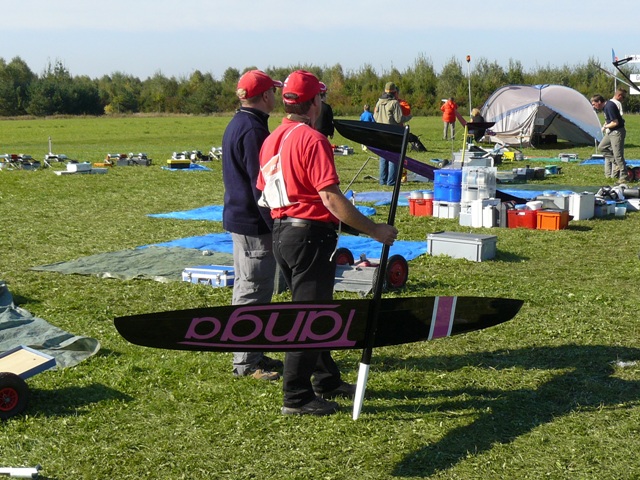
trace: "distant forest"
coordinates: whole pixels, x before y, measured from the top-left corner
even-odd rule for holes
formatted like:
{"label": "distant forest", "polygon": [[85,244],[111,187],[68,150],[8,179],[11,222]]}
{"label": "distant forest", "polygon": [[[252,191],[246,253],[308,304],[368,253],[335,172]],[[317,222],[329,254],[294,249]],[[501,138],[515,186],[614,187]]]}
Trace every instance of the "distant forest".
{"label": "distant forest", "polygon": [[[144,80],[122,72],[117,72],[94,79],[87,76],[73,76],[61,61],[49,64],[41,74],[35,74],[19,56],[8,62],[0,57],[0,116],[100,115],[142,113],[204,115],[234,111],[238,106],[235,90],[237,82],[242,73],[255,67],[249,66],[242,71],[229,67],[218,80],[211,74],[196,70],[187,77],[167,77],[159,72]],[[469,112],[469,83],[471,87],[471,107],[481,107],[489,96],[499,87],[509,84],[560,84],[573,88],[588,97],[598,92],[608,99],[614,94],[615,80],[599,68],[599,62],[590,57],[585,64],[557,67],[539,67],[535,71],[525,72],[520,61],[510,60],[506,68],[494,62],[481,58],[468,63],[452,57],[440,72],[436,72],[430,60],[420,55],[413,64],[403,71],[393,68],[380,74],[368,63],[358,69],[345,71],[340,64],[329,67],[305,65],[265,69],[271,77],[282,80],[293,70],[303,68],[316,74],[328,87],[328,99],[337,117],[360,114],[365,103],[375,104],[387,81],[393,81],[398,85],[401,97],[410,103],[414,115],[440,115],[439,107],[443,98],[454,97],[463,113]],[[640,108],[640,95],[631,95],[625,106],[625,112],[638,112]]]}

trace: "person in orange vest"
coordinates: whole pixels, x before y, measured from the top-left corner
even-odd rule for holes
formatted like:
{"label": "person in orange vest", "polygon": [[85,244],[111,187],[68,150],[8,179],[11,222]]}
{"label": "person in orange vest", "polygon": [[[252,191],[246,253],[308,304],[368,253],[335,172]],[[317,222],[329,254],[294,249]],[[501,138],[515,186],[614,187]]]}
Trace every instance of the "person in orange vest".
{"label": "person in orange vest", "polygon": [[443,139],[447,140],[449,128],[451,129],[451,137],[452,141],[455,137],[455,132],[456,112],[458,107],[455,102],[453,97],[452,97],[442,103],[444,104],[440,108],[443,113],[442,117],[444,124]]}

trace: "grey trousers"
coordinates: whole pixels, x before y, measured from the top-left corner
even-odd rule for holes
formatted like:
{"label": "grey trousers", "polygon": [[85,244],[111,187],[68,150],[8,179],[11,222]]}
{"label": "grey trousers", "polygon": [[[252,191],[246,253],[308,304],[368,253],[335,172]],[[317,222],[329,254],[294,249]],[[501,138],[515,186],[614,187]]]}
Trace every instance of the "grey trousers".
{"label": "grey trousers", "polygon": [[605,156],[605,176],[607,173],[607,163],[611,164],[610,176],[613,178],[626,178],[627,173],[626,168],[626,163],[624,157],[624,143],[626,135],[626,128],[621,128],[606,133],[603,139],[598,146],[598,150]]}
{"label": "grey trousers", "polygon": [[454,139],[455,137],[455,122],[452,123],[444,122],[443,131],[443,139],[447,139],[449,128],[451,131],[450,139]]}
{"label": "grey trousers", "polygon": [[[232,233],[234,268],[234,280],[232,305],[240,305],[258,303],[270,303],[273,294],[276,269],[276,261],[273,254],[272,234],[250,236]],[[257,368],[257,364],[263,357],[263,352],[233,352],[233,373],[237,376],[247,375]]]}

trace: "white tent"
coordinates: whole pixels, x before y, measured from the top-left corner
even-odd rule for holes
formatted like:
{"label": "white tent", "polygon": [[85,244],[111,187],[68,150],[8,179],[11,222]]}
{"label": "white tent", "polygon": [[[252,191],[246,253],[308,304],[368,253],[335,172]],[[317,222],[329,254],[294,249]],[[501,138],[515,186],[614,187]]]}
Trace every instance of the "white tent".
{"label": "white tent", "polygon": [[490,137],[491,141],[513,145],[534,145],[549,142],[556,138],[565,140],[574,144],[591,144],[602,139],[601,125],[597,115],[587,98],[575,90],[561,85],[510,85],[499,88],[492,94],[481,109],[485,121],[496,123],[491,129],[495,134]]}

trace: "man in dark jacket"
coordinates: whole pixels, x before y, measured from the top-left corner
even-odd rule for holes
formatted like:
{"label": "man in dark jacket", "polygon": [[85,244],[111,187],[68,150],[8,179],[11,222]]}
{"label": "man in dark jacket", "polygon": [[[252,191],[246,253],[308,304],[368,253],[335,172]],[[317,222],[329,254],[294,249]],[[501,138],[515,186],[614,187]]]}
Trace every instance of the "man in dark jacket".
{"label": "man in dark jacket", "polygon": [[[605,122],[602,128],[604,136],[598,147],[598,151],[604,154],[605,158],[605,171],[607,162],[611,165],[611,177],[618,178],[617,183],[620,184],[625,183],[628,179],[627,175],[626,162],[624,156],[624,144],[626,135],[625,122],[616,103],[611,100],[607,101],[600,95],[594,95],[591,99],[592,106],[598,111],[603,110],[605,117]],[[626,98],[627,92],[625,88],[619,88],[616,92],[614,98],[620,102]]]}
{"label": "man in dark jacket", "polygon": [[320,115],[316,121],[314,126],[316,130],[317,130],[331,140],[333,137],[335,128],[333,121],[333,111],[331,106],[327,103],[326,98],[326,92],[321,93],[321,100],[322,102]]}
{"label": "man in dark jacket", "polygon": [[[413,118],[410,114],[406,116],[402,113],[402,108],[398,99],[398,89],[395,83],[391,82],[387,82],[385,86],[385,92],[378,100],[374,110],[374,118],[375,122],[383,124],[397,125],[401,126]],[[394,186],[396,179],[396,165],[382,157],[379,157],[379,183],[383,185]]]}
{"label": "man in dark jacket", "polygon": [[[269,114],[275,106],[275,90],[283,84],[272,79],[262,71],[253,70],[245,73],[239,80],[236,93],[242,105],[225,130],[222,142],[222,165],[225,190],[223,214],[223,228],[231,233],[233,241],[234,275],[233,304],[269,303],[273,294],[276,262],[272,252],[272,221],[269,210],[256,205],[261,193],[255,188],[259,170],[259,153],[263,142],[269,134],[268,125]],[[275,370],[282,367],[282,362],[268,357],[261,352],[235,352],[233,356],[233,372],[235,376],[251,376],[256,379],[277,380],[279,375]]]}

